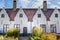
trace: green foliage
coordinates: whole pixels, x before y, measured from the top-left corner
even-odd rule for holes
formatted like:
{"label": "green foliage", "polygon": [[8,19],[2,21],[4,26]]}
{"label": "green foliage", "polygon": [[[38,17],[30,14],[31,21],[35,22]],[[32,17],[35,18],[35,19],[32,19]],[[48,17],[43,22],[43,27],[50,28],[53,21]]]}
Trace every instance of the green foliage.
{"label": "green foliage", "polygon": [[40,37],[36,36],[31,36],[30,35],[29,40],[40,40]]}
{"label": "green foliage", "polygon": [[29,39],[30,40],[34,40],[34,38],[30,36]]}
{"label": "green foliage", "polygon": [[45,33],[41,36],[42,40],[57,40],[56,34],[52,33]]}
{"label": "green foliage", "polygon": [[18,40],[18,37],[14,38],[15,37],[7,37],[6,40]]}
{"label": "green foliage", "polygon": [[1,34],[0,36],[0,40],[4,40],[4,38]]}
{"label": "green foliage", "polygon": [[36,36],[40,36],[43,32],[43,28],[39,27],[34,27],[33,30],[33,35]]}
{"label": "green foliage", "polygon": [[17,28],[13,28],[8,30],[7,29],[6,36],[9,37],[13,37],[11,36],[18,37],[19,33],[19,30]]}

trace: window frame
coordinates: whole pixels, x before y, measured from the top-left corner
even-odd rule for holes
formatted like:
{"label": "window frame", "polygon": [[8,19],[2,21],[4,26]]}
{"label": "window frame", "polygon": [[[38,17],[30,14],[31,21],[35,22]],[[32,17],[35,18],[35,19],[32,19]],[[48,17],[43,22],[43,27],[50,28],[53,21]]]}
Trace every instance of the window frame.
{"label": "window frame", "polygon": [[5,18],[5,14],[1,14],[1,18]]}
{"label": "window frame", "polygon": [[[56,33],[57,28],[56,30],[56,24],[51,24],[50,27],[50,32],[55,33]],[[53,28],[53,26],[54,26],[54,27]]]}
{"label": "window frame", "polygon": [[55,18],[58,18],[58,14],[55,14]]}
{"label": "window frame", "polygon": [[44,30],[44,34],[46,31],[46,24],[40,24],[40,28],[41,26]]}
{"label": "window frame", "polygon": [[38,18],[41,18],[41,14],[38,14]]}
{"label": "window frame", "polygon": [[23,16],[23,14],[19,14],[19,17],[22,18]]}

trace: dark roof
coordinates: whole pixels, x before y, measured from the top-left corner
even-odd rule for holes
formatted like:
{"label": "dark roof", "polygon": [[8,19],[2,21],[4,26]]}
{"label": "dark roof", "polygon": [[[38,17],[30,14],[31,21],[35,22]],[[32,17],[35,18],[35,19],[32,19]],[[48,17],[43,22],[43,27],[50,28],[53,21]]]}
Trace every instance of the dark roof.
{"label": "dark roof", "polygon": [[[39,9],[23,9],[23,10],[28,18],[29,21],[32,21],[33,17],[37,11]],[[5,9],[9,16],[11,21],[13,21],[15,16],[16,16],[17,13],[19,9],[18,9],[15,11],[12,10],[14,9]],[[51,16],[54,10],[55,9],[47,9],[47,11],[43,11],[43,9],[41,9],[46,17],[46,18],[48,21]],[[58,9],[59,11],[60,13],[60,9]],[[0,10],[1,12],[1,8]]]}
{"label": "dark roof", "polygon": [[23,9],[25,13],[28,18],[28,21],[32,21],[33,17],[35,14],[37,10],[38,9]]}
{"label": "dark roof", "polygon": [[42,10],[43,12],[46,17],[47,20],[50,20],[50,18],[54,10],[55,9],[47,9],[47,11],[43,11],[43,8]]}

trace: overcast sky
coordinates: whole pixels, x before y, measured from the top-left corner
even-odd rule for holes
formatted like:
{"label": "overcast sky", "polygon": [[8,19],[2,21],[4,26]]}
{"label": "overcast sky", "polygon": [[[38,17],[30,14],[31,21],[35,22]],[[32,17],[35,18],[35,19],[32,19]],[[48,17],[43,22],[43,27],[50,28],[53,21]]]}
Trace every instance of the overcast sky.
{"label": "overcast sky", "polygon": [[[43,5],[43,1],[45,0],[17,0],[17,8],[21,8],[19,7],[22,6],[22,8],[38,8],[40,6],[42,9]],[[13,0],[0,0],[0,8],[4,7],[5,8],[13,8]],[[56,8],[54,7],[60,8],[60,0],[46,0],[48,5],[47,4],[48,8]]]}

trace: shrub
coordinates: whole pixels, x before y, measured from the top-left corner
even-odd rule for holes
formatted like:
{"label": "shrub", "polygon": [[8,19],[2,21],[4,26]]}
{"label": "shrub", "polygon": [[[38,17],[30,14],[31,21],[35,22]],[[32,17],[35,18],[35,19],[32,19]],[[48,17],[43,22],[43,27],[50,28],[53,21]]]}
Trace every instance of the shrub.
{"label": "shrub", "polygon": [[41,39],[44,40],[57,40],[56,34],[52,33],[44,33],[43,35],[42,33]]}
{"label": "shrub", "polygon": [[36,36],[31,36],[30,35],[29,40],[40,40],[40,37]]}
{"label": "shrub", "polygon": [[41,27],[36,27],[36,25],[33,29],[33,35],[38,36],[40,36],[43,32],[43,28]]}
{"label": "shrub", "polygon": [[5,40],[18,40],[18,37],[14,38],[15,37],[7,37],[7,39]]}
{"label": "shrub", "polygon": [[0,40],[4,40],[4,38],[1,34],[0,36]]}
{"label": "shrub", "polygon": [[10,28],[12,29],[8,29],[6,33],[7,38],[8,37],[13,37],[11,36],[18,37],[19,33],[19,30],[16,28]]}

